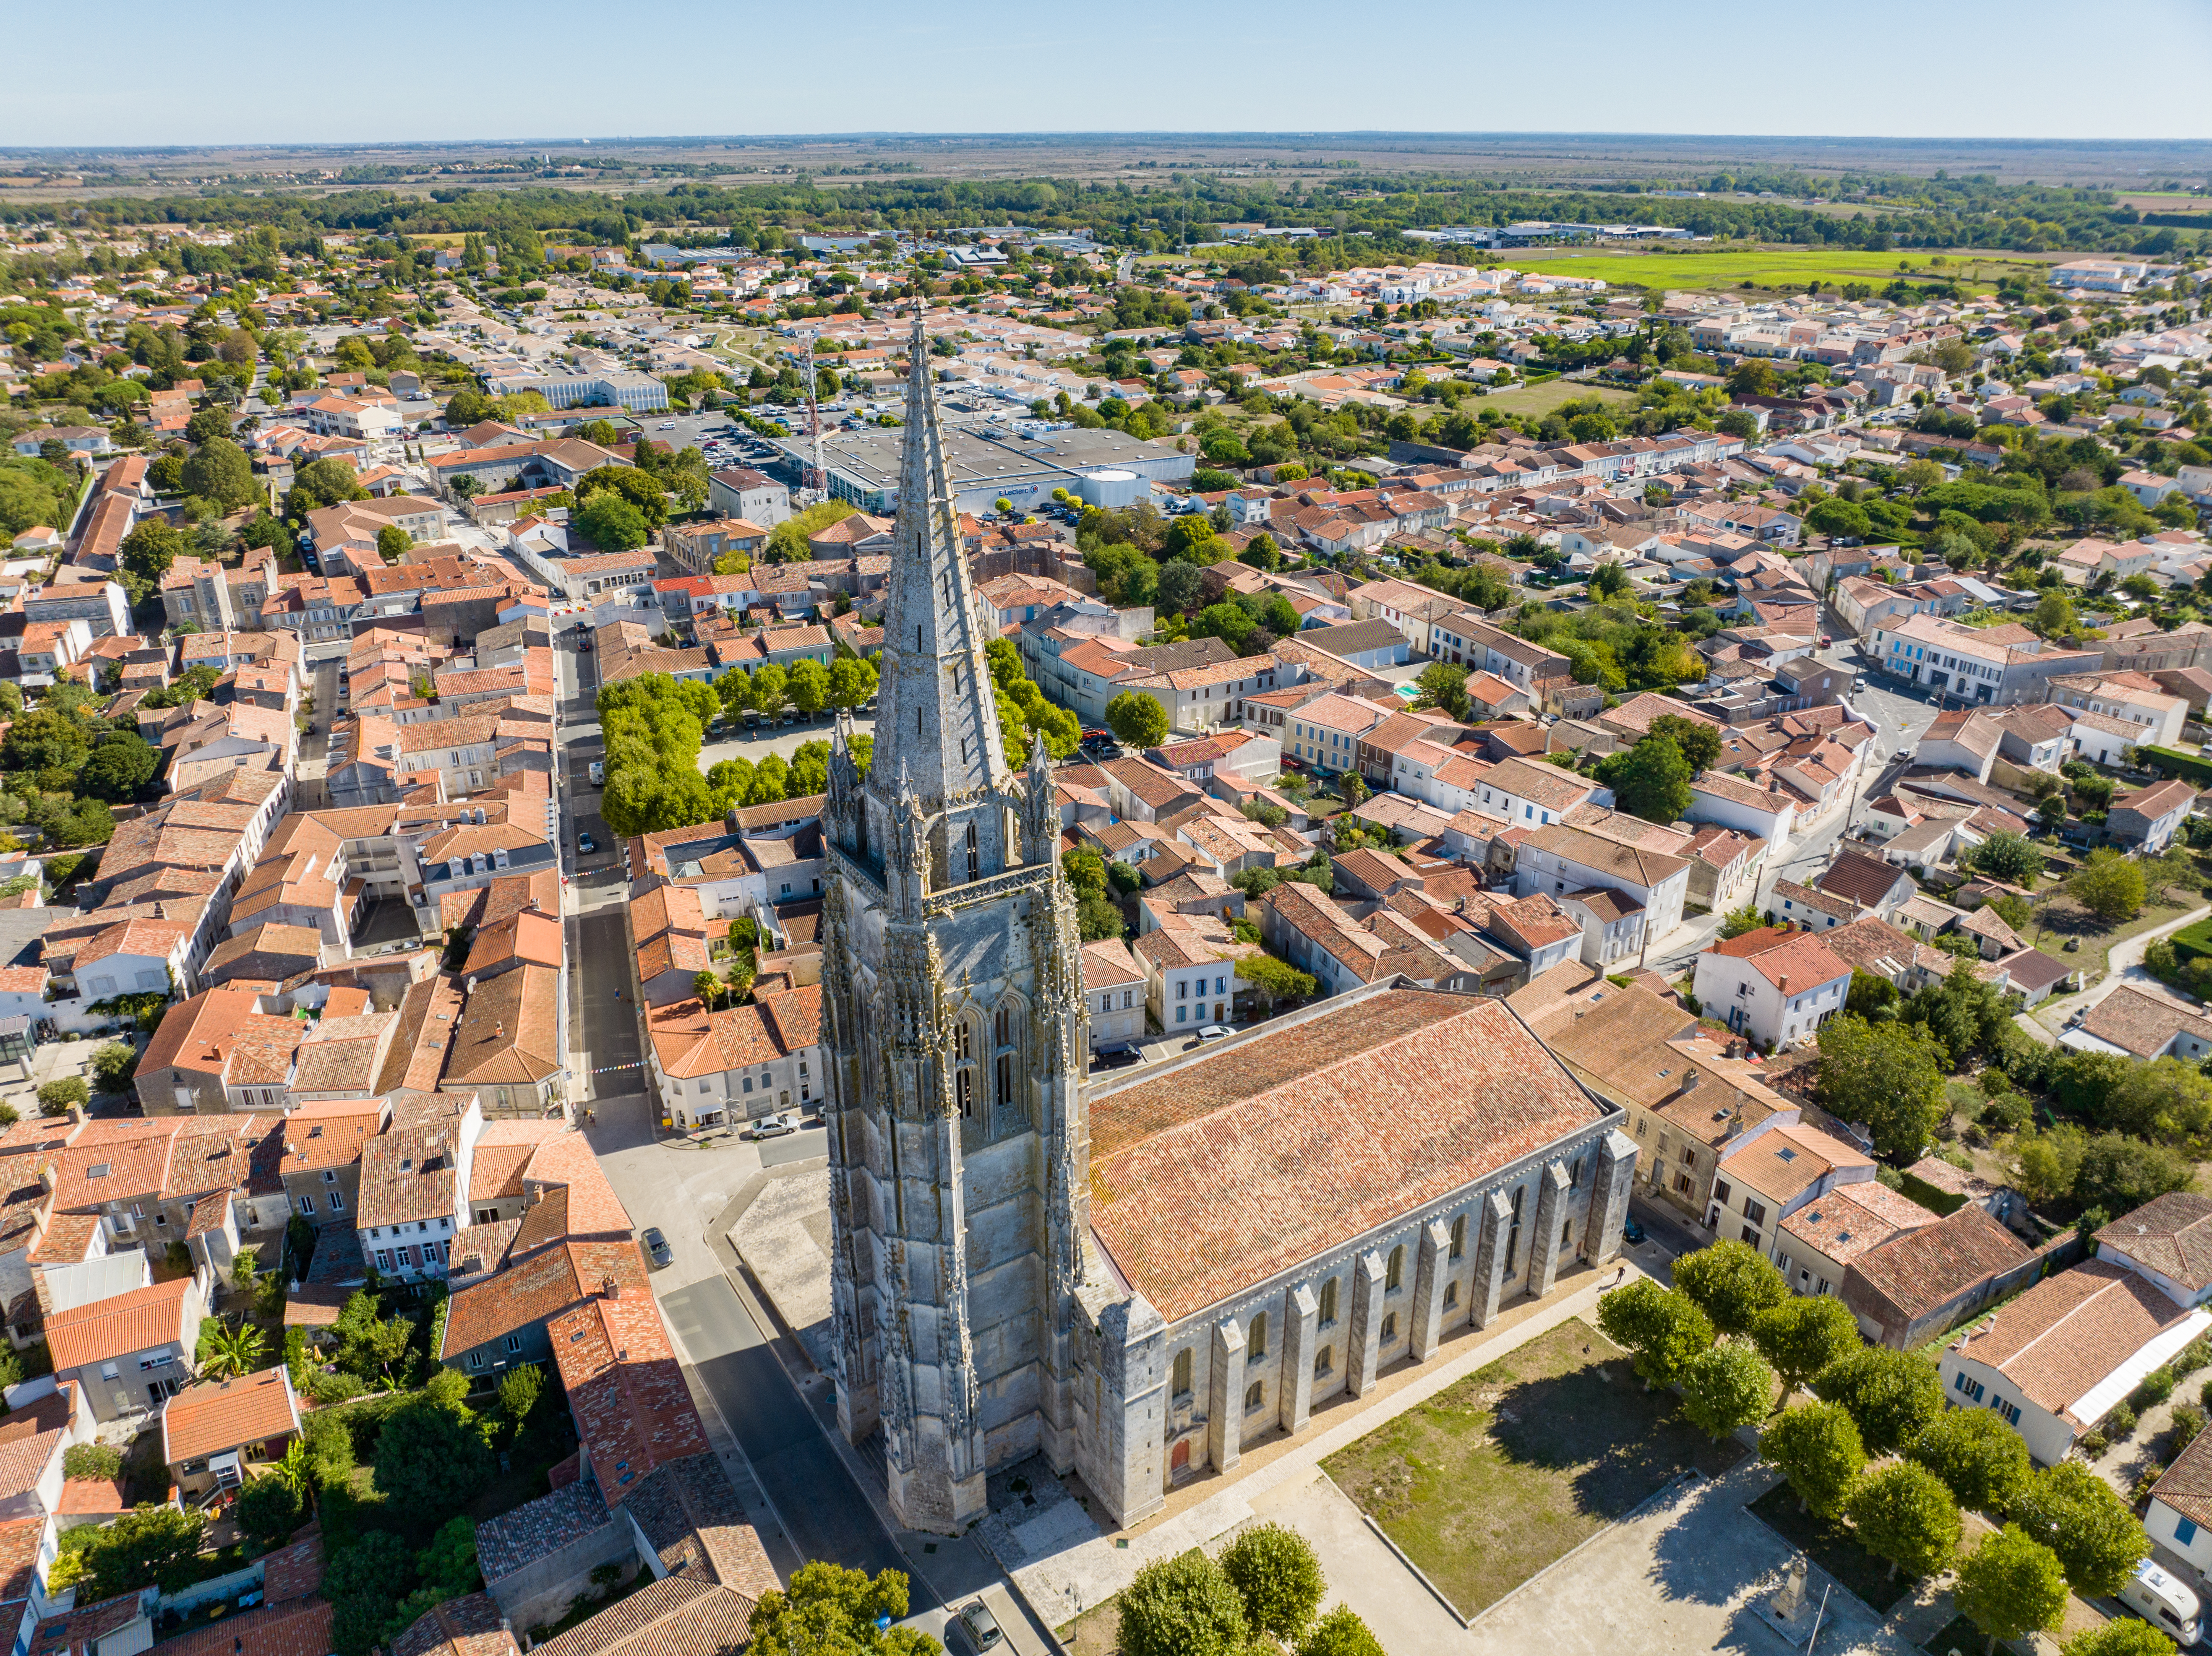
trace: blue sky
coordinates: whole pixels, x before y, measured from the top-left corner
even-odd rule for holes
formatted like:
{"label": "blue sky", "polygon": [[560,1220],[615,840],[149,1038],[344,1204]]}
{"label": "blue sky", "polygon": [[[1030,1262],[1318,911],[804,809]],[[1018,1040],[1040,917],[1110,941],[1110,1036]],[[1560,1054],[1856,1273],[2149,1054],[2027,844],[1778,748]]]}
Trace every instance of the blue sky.
{"label": "blue sky", "polygon": [[0,101],[0,143],[13,146],[263,143],[857,131],[1527,130],[2148,139],[2212,138],[2212,6],[2204,0],[1867,0],[1816,8],[1715,0],[1680,7],[1600,0],[1566,9],[1474,0],[1448,7],[1375,9],[1297,1],[1224,10],[1139,4],[1105,9],[990,0],[769,5],[676,0],[632,9],[560,0],[520,8],[402,0],[373,7],[192,8],[113,0],[93,19],[67,5],[15,6],[6,32],[15,70]]}

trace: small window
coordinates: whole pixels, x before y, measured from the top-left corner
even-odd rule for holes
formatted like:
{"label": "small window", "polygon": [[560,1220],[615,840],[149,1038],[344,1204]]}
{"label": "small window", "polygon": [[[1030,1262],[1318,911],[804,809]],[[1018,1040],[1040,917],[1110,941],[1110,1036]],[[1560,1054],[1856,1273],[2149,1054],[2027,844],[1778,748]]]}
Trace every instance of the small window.
{"label": "small window", "polygon": [[1382,1325],[1381,1343],[1387,1344],[1395,1341],[1397,1337],[1398,1317],[1395,1312],[1385,1317]]}
{"label": "small window", "polygon": [[1255,1362],[1263,1359],[1267,1355],[1267,1313],[1262,1311],[1253,1318],[1249,1326],[1248,1338],[1247,1362]]}
{"label": "small window", "polygon": [[1455,1260],[1462,1258],[1464,1254],[1466,1228],[1466,1216],[1462,1215],[1454,1218],[1450,1231],[1449,1258]]}
{"label": "small window", "polygon": [[1332,1277],[1324,1282],[1321,1290],[1318,1322],[1323,1326],[1333,1325],[1338,1319],[1339,1280]]}
{"label": "small window", "polygon": [[1192,1389],[1193,1353],[1187,1348],[1176,1354],[1172,1368],[1171,1396],[1187,1395]]}
{"label": "small window", "polygon": [[2174,1534],[2174,1539],[2177,1545],[2186,1546],[2192,1543],[2197,1534],[2197,1526],[2193,1520],[2182,1517],[2177,1520]]}
{"label": "small window", "polygon": [[1405,1251],[1402,1244],[1392,1248],[1386,1268],[1386,1293],[1393,1293],[1401,1290]]}
{"label": "small window", "polygon": [[1247,1388],[1244,1403],[1245,1412],[1249,1413],[1261,1410],[1264,1402],[1264,1383],[1255,1381]]}
{"label": "small window", "polygon": [[302,1193],[299,1198],[299,1206],[303,1215],[312,1215],[315,1211],[314,1200],[312,1195]]}
{"label": "small window", "polygon": [[505,1344],[507,1350],[512,1353],[520,1353],[522,1344],[521,1338],[519,1333],[512,1333],[506,1337]]}
{"label": "small window", "polygon": [[1333,1369],[1333,1346],[1322,1346],[1316,1355],[1314,1371],[1316,1377],[1328,1375]]}
{"label": "small window", "polygon": [[1455,1282],[1447,1283],[1443,1301],[1444,1307],[1448,1309],[1457,1307],[1459,1297],[1459,1288]]}

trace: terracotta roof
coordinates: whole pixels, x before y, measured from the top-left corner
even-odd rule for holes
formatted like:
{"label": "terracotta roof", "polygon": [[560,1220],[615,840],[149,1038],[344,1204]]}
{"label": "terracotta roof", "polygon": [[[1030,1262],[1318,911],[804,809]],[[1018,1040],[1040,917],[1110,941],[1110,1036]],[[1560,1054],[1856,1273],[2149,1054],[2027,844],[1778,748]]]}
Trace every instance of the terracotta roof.
{"label": "terracotta roof", "polygon": [[1092,1095],[1094,1230],[1123,1277],[1171,1320],[1422,1204],[1601,1119],[1600,1109],[1501,1002],[1395,987],[1337,999]]}
{"label": "terracotta roof", "polygon": [[161,1656],[325,1656],[335,1647],[332,1631],[333,1605],[320,1598],[296,1597],[286,1602],[273,1602],[227,1617],[152,1647]]}
{"label": "terracotta roof", "polygon": [[535,1648],[543,1656],[725,1656],[746,1646],[755,1601],[741,1592],[688,1575],[670,1575],[649,1584],[580,1625]]}
{"label": "terracotta roof", "polygon": [[1854,1147],[1814,1128],[1782,1123],[1723,1160],[1720,1172],[1781,1204],[1786,1204],[1824,1177],[1847,1170],[1863,1170],[1871,1181],[1875,1162]]}
{"label": "terracotta roof", "polygon": [[187,1277],[133,1290],[47,1316],[46,1331],[56,1372],[59,1373],[169,1344],[190,1344],[191,1335],[182,1327],[192,1280]]}
{"label": "terracotta roof", "polygon": [[2152,1497],[2201,1526],[2212,1526],[2212,1435],[2199,1433],[2153,1486]]}
{"label": "terracotta roof", "polygon": [[222,1381],[198,1380],[167,1399],[162,1417],[165,1461],[172,1465],[286,1436],[299,1430],[300,1420],[285,1368],[280,1367]]}
{"label": "terracotta roof", "polygon": [[1852,1265],[1865,1287],[1911,1322],[1941,1307],[1985,1277],[2008,1270],[2029,1257],[2029,1249],[1979,1206],[1969,1203],[1936,1224],[1917,1228],[1866,1251]]}
{"label": "terracotta roof", "polygon": [[1954,1353],[1996,1368],[2034,1403],[2086,1426],[2090,1421],[2073,1416],[2073,1408],[2137,1352],[2179,1322],[2205,1316],[2177,1305],[2142,1277],[2116,1265],[2094,1259],[2045,1279],[2001,1308],[1984,1332],[1971,1331],[1950,1347]]}
{"label": "terracotta roof", "polygon": [[481,1591],[440,1604],[416,1619],[391,1641],[392,1656],[504,1656],[520,1648],[500,1606],[488,1593]]}
{"label": "terracotta roof", "polygon": [[1879,858],[1846,850],[1814,883],[1820,891],[1868,908],[1875,907],[1899,881],[1903,871]]}
{"label": "terracotta roof", "polygon": [[2095,1233],[2100,1247],[2116,1251],[2148,1270],[2155,1271],[2196,1294],[2212,1283],[2212,1199],[2191,1191],[2163,1194]]}

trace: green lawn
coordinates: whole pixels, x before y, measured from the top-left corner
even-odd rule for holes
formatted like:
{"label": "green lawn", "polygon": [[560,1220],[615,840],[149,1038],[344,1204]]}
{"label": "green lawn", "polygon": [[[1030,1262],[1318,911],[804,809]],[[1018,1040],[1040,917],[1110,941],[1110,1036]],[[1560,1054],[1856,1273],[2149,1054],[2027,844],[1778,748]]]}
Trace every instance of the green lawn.
{"label": "green lawn", "polygon": [[1540,416],[1569,401],[1592,397],[1615,405],[1633,405],[1634,393],[1616,388],[1562,379],[1535,385],[1516,386],[1493,392],[1473,408],[1498,408],[1508,412]]}
{"label": "green lawn", "polygon": [[[2105,970],[2106,952],[2115,944],[2166,925],[2201,904],[2201,899],[2191,897],[2172,901],[2157,901],[2147,903],[2134,919],[2112,926],[2063,895],[2055,895],[2037,906],[2028,936],[2033,945],[2047,954],[2091,972]],[[2079,947],[2069,954],[2064,948],[2069,940],[2075,941]]]}
{"label": "green lawn", "polygon": [[1746,1453],[1732,1438],[1717,1445],[1684,1421],[1673,1392],[1646,1392],[1627,1356],[1585,1322],[1565,1322],[1375,1431],[1323,1463],[1331,1476],[1465,1615],[1486,1607],[1691,1467],[1717,1476]]}
{"label": "green lawn", "polygon": [[1765,248],[1748,246],[1678,252],[1657,248],[1621,252],[1548,250],[1527,255],[1506,254],[1502,261],[1513,269],[1639,284],[1653,288],[1735,288],[1747,282],[1762,287],[1802,288],[1815,279],[1825,282],[1865,282],[1883,285],[1902,275],[1910,281],[1948,276],[1977,290],[1986,290],[2010,274],[2039,275],[2045,265],[1996,255],[1950,254],[1942,268],[1929,268],[1930,253],[1921,252],[1878,253],[1842,249]]}

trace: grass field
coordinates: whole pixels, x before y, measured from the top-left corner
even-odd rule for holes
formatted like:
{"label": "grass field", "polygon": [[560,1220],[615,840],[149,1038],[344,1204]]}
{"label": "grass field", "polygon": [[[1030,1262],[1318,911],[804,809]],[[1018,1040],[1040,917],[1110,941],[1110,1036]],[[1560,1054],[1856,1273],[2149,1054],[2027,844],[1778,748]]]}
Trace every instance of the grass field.
{"label": "grass field", "polygon": [[1850,251],[1745,247],[1684,252],[1551,252],[1511,256],[1504,260],[1513,270],[1599,277],[1613,283],[1634,282],[1653,288],[1737,288],[1747,282],[1764,288],[1796,288],[1817,280],[1826,282],[1867,282],[1882,285],[1901,275],[1910,277],[1948,276],[1977,290],[1988,290],[2007,274],[2038,274],[2044,267],[2038,263],[1993,256],[1952,255],[1942,267],[1930,270],[1928,252],[1881,253]]}
{"label": "grass field", "polygon": [[1732,1438],[1716,1445],[1684,1421],[1673,1392],[1646,1392],[1628,1357],[1585,1322],[1571,1319],[1419,1405],[1325,1461],[1325,1469],[1356,1504],[1375,1520],[1465,1616],[1486,1607],[1692,1466],[1717,1476],[1746,1453]]}
{"label": "grass field", "polygon": [[1510,412],[1539,416],[1568,401],[1594,397],[1604,402],[1632,406],[1635,400],[1633,392],[1562,379],[1532,386],[1517,386],[1493,392],[1483,401],[1467,404],[1471,409],[1496,408]]}

